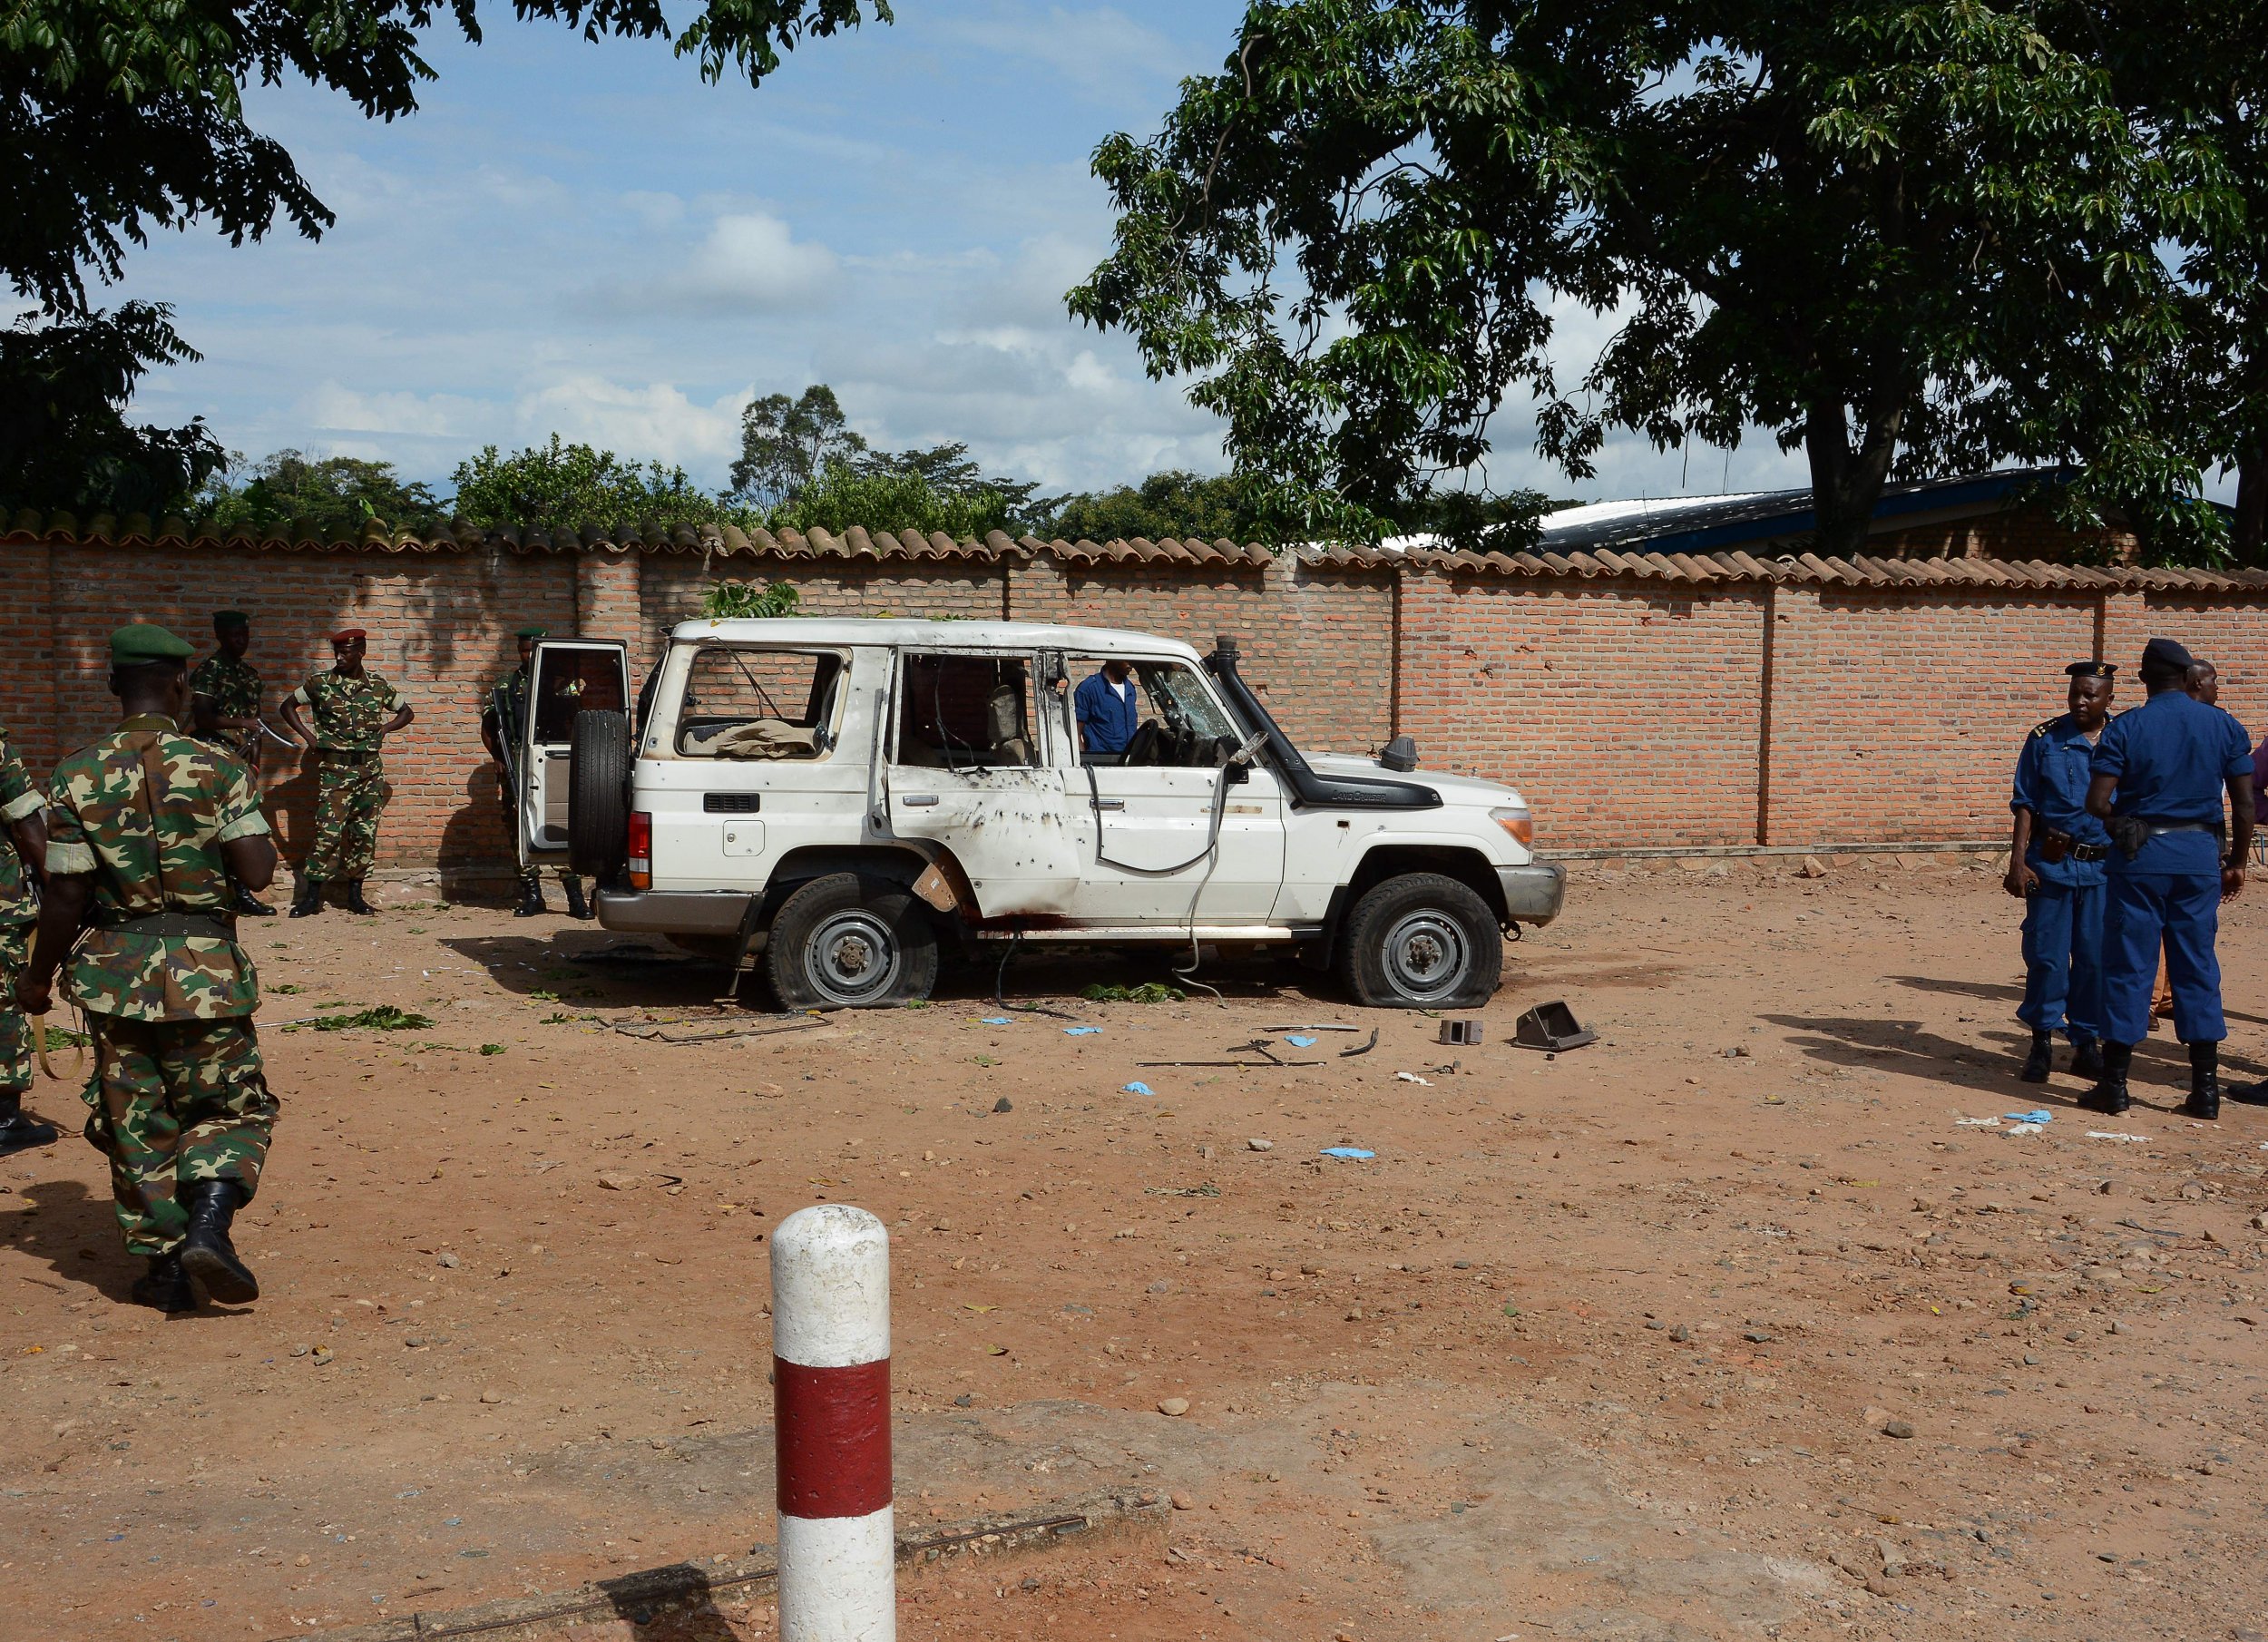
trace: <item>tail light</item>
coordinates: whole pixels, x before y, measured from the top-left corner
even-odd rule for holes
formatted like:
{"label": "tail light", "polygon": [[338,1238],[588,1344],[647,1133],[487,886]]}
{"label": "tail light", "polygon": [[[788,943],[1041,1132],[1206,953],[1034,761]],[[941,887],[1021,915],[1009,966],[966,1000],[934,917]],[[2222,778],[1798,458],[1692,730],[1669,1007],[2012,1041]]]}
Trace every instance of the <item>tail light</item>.
{"label": "tail light", "polygon": [[629,817],[627,835],[627,869],[631,886],[637,890],[646,890],[651,887],[651,815],[646,812],[633,812]]}

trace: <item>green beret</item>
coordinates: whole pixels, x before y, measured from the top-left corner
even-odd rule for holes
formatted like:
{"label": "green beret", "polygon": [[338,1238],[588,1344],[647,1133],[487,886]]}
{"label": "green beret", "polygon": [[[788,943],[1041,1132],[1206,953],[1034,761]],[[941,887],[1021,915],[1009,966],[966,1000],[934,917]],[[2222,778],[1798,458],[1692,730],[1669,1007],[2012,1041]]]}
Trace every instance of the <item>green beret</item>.
{"label": "green beret", "polygon": [[153,624],[137,623],[119,628],[109,637],[111,657],[113,666],[132,666],[161,661],[186,660],[195,654],[195,648],[165,629]]}
{"label": "green beret", "polygon": [[232,610],[214,611],[211,620],[216,630],[249,625],[249,616],[243,611]]}
{"label": "green beret", "polygon": [[530,623],[523,626],[516,630],[516,637],[522,639],[540,640],[548,636],[548,630],[542,625]]}

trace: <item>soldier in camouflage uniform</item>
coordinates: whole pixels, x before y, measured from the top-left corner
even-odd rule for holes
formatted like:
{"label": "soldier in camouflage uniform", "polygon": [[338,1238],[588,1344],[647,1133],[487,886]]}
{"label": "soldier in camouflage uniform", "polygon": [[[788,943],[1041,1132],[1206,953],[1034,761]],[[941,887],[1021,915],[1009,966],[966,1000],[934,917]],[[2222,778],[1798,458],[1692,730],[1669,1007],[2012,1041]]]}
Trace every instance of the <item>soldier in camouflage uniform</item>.
{"label": "soldier in camouflage uniform", "polygon": [[0,1156],[54,1142],[59,1133],[54,1127],[24,1115],[21,1100],[32,1085],[34,1061],[32,1031],[38,1029],[15,1006],[14,985],[26,961],[31,932],[39,909],[34,890],[43,877],[45,840],[43,797],[31,783],[11,745],[5,726],[0,726],[0,822],[5,822],[9,836],[0,839]]}
{"label": "soldier in camouflage uniform", "polygon": [[[259,672],[244,660],[250,640],[249,618],[240,611],[220,611],[212,618],[217,650],[191,671],[191,684],[195,699],[195,734],[236,754],[257,778],[261,767],[263,682]],[[247,916],[273,916],[276,910],[239,887],[233,899],[237,912]]]}
{"label": "soldier in camouflage uniform", "polygon": [[[370,914],[361,885],[374,858],[379,816],[386,796],[380,749],[385,737],[410,724],[415,713],[387,680],[364,669],[367,636],[361,628],[348,628],[332,635],[335,667],[312,676],[282,705],[282,718],[303,744],[318,751],[318,809],[313,846],[302,867],[290,916],[299,917],[321,912],[324,883],[337,879],[345,881],[344,907],[353,914]],[[302,709],[312,711],[315,727],[310,730]]]}
{"label": "soldier in camouflage uniform", "polygon": [[[518,845],[517,796],[513,784],[513,760],[529,707],[528,688],[535,642],[547,636],[547,629],[532,623],[517,630],[519,665],[492,686],[484,706],[480,728],[484,745],[497,763],[505,835],[516,852]],[[515,917],[542,915],[545,911],[540,869],[531,862],[518,869],[520,900]],[[566,865],[559,869],[570,916],[582,921],[591,916],[578,876]],[[508,753],[505,738],[513,738],[515,748]]]}
{"label": "soldier in camouflage uniform", "polygon": [[69,958],[69,992],[86,1012],[95,1042],[95,1072],[87,1088],[87,1139],[109,1158],[117,1212],[129,1252],[149,1257],[150,1270],[134,1286],[134,1300],[171,1313],[194,1308],[193,1278],[218,1303],[246,1304],[259,1291],[229,1237],[234,1214],[256,1191],[276,1114],[250,1019],[259,996],[254,965],[235,941],[230,884],[262,889],[272,878],[277,856],[249,772],[234,756],[181,732],[191,703],[185,664],[192,647],[161,629],[136,624],[112,633],[111,684],[127,715],[119,728],[59,764],[48,793],[47,885],[31,962],[15,989],[19,1006],[34,1016],[48,1009],[54,973]]}

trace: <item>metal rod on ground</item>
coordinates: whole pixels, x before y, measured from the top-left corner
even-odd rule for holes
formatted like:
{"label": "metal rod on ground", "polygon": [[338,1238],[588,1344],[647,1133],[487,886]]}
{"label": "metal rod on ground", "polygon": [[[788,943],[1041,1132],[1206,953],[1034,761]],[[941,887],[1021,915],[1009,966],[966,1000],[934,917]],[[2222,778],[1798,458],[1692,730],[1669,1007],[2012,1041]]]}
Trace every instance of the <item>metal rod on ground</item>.
{"label": "metal rod on ground", "polygon": [[779,1642],[894,1642],[895,1632],[894,1528],[889,1394],[889,1266],[887,1231],[875,1216],[850,1205],[830,1204],[804,1208],[780,1223],[772,1240],[775,1413],[777,1489]]}

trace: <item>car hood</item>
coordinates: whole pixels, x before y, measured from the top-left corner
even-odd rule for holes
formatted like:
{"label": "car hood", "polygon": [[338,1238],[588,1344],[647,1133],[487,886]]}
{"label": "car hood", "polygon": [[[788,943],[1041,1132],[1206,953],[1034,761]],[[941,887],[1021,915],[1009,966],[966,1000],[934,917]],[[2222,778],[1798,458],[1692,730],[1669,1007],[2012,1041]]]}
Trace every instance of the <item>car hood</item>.
{"label": "car hood", "polygon": [[1318,772],[1335,777],[1364,777],[1414,783],[1434,789],[1445,805],[1492,807],[1524,806],[1525,801],[1516,789],[1499,783],[1420,768],[1407,773],[1387,770],[1372,758],[1339,754],[1305,755],[1308,764]]}

